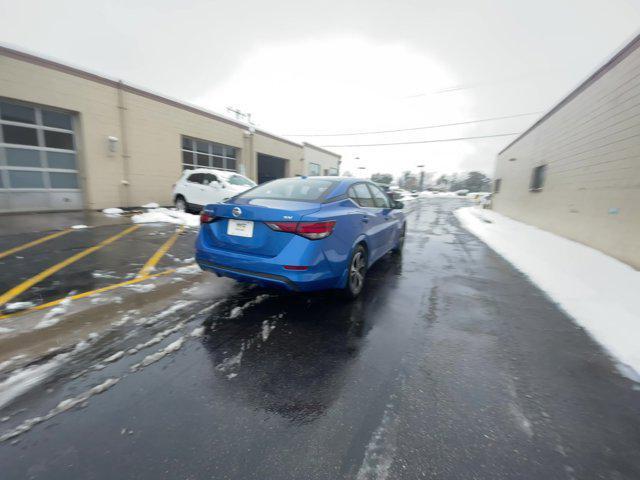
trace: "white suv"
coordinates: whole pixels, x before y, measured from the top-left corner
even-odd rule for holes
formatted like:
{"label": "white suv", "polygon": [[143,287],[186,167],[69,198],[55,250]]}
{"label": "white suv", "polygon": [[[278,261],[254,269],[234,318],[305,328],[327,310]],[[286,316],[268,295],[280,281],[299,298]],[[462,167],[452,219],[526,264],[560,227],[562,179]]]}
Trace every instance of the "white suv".
{"label": "white suv", "polygon": [[185,170],[173,189],[173,197],[176,208],[182,211],[198,211],[208,204],[217,203],[256,186],[256,183],[246,177],[235,172],[200,168],[202,169]]}

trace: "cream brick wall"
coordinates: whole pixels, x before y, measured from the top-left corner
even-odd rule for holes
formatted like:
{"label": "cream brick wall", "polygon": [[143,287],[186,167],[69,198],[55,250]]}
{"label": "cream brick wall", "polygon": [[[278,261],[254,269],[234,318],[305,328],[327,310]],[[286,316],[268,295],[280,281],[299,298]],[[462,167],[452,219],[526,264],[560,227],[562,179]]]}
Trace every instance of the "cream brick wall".
{"label": "cream brick wall", "polygon": [[[171,192],[173,184],[181,174],[181,135],[188,136],[232,146],[240,149],[237,168],[243,169],[250,178],[257,180],[256,163],[257,154],[262,153],[288,159],[287,175],[303,174],[302,146],[258,131],[251,137],[243,125],[216,119],[150,96],[144,92],[132,92],[130,86],[120,90],[114,81],[79,72],[69,72],[67,67],[48,64],[32,57],[30,61],[0,52],[0,97],[68,110],[77,113],[77,136],[79,169],[86,209],[97,209],[116,206],[136,206],[153,201],[163,204],[172,204]],[[117,153],[109,152],[107,139],[110,135],[118,138]],[[124,122],[121,121],[119,104],[123,104]],[[128,155],[122,155],[125,143]],[[126,187],[122,180],[127,180],[130,184]]]}
{"label": "cream brick wall", "polygon": [[71,75],[0,55],[0,96],[68,110],[78,113],[77,132],[78,158],[81,180],[84,189],[85,201],[90,208],[120,205],[120,182],[123,176],[121,155],[108,155],[106,137],[110,135],[120,137],[116,90],[101,84]]}
{"label": "cream brick wall", "polygon": [[290,177],[297,175],[303,175],[304,168],[303,153],[302,145],[296,145],[280,141],[260,133],[256,133],[253,140],[254,144],[252,176],[251,178],[257,181],[257,154],[260,153],[286,159],[285,175]]}
{"label": "cream brick wall", "polygon": [[[513,218],[580,242],[600,250],[635,267],[640,269],[640,49],[636,49],[620,62],[544,121],[498,156],[495,177],[502,179],[501,191],[494,196],[493,209]],[[547,164],[545,184],[541,192],[529,192],[529,184],[533,167]]]}
{"label": "cream brick wall", "polygon": [[[124,102],[126,115],[127,147],[129,154],[129,205],[140,205],[153,201],[163,204],[172,204],[171,192],[173,183],[177,180],[182,171],[181,146],[181,136],[184,135],[236,147],[242,151],[244,145],[243,128],[204,117],[136,94],[124,92]],[[238,158],[238,169],[243,159]]]}
{"label": "cream brick wall", "polygon": [[325,170],[328,170],[332,168],[338,169],[339,167],[340,156],[334,154],[330,154],[323,150],[316,148],[312,145],[307,144],[303,144],[304,158],[304,174],[306,175],[310,174],[309,165],[311,163],[315,163],[320,165],[320,175],[324,175]]}

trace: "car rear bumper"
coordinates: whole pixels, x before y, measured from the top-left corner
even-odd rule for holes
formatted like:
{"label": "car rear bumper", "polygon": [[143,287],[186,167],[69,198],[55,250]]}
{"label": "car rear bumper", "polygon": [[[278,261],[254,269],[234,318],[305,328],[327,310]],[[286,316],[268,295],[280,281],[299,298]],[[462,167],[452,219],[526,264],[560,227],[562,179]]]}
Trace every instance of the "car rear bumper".
{"label": "car rear bumper", "polygon": [[[307,251],[305,257],[308,258],[313,257],[314,261],[296,262],[290,256],[282,257],[264,258],[247,254],[208,247],[199,240],[196,244],[196,261],[202,269],[214,272],[219,276],[232,278],[238,281],[258,284],[266,287],[285,289],[291,291],[309,291],[339,288],[341,279],[335,270],[336,265],[331,265],[320,250],[314,255],[309,256]],[[284,265],[302,265],[308,266],[307,270],[301,271],[284,269]]]}
{"label": "car rear bumper", "polygon": [[300,291],[300,287],[288,278],[284,276],[260,272],[250,271],[211,263],[204,261],[198,261],[199,266],[204,270],[212,271],[220,276],[223,276],[246,282],[259,284],[268,287],[275,287],[282,288],[293,291]]}

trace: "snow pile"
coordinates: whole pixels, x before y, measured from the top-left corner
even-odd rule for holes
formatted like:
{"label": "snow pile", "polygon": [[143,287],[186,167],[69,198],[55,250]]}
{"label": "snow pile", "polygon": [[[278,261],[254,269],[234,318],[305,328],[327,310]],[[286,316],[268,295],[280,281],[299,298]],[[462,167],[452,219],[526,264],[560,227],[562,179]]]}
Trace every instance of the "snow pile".
{"label": "snow pile", "polygon": [[[640,273],[629,266],[590,247],[505,217],[493,211],[469,207],[456,210],[456,215],[463,225],[530,278],[623,364],[618,367],[626,375],[638,380],[640,372]],[[636,376],[628,368],[635,369]]]}
{"label": "snow pile", "polygon": [[123,351],[119,351],[108,357],[103,360],[104,363],[112,363],[118,360],[124,356],[125,352]]}
{"label": "snow pile", "polygon": [[[89,344],[87,341],[81,341],[70,351],[58,354],[46,362],[32,365],[12,371],[9,376],[0,383],[0,408],[12,401],[35,386],[43,382],[48,378],[75,354],[88,348]],[[10,367],[18,360],[24,358],[24,354],[10,358],[12,359],[0,363],[0,371],[6,370]],[[94,341],[96,337],[89,336],[89,341]]]}
{"label": "snow pile", "polygon": [[162,208],[150,208],[147,212],[135,215],[131,217],[132,221],[137,224],[144,223],[169,223],[189,226],[190,227],[199,227],[199,216],[179,211],[174,209]]}
{"label": "snow pile", "polygon": [[262,324],[261,337],[263,342],[266,342],[268,339],[270,334],[276,327],[275,321],[271,323],[267,320],[264,320]]}
{"label": "snow pile", "polygon": [[92,277],[95,278],[116,279],[120,278],[114,273],[116,272],[113,271],[104,271],[96,270],[91,273]]}
{"label": "snow pile", "polygon": [[119,378],[109,378],[102,383],[97,385],[77,396],[63,400],[57,406],[52,409],[44,416],[31,418],[26,420],[16,428],[10,431],[0,435],[0,442],[6,441],[30,430],[36,425],[52,418],[76,406],[85,404],[92,396],[102,393],[118,383]]}
{"label": "snow pile", "polygon": [[132,290],[137,293],[147,293],[156,289],[156,285],[152,283],[148,283],[150,284],[134,284],[126,285],[126,289]]}
{"label": "snow pile", "polygon": [[123,213],[124,212],[122,209],[113,207],[111,208],[107,208],[102,210],[102,211],[105,215],[112,216],[117,216]]}
{"label": "snow pile", "polygon": [[226,358],[219,364],[215,367],[217,370],[225,373],[230,370],[240,366],[242,361],[243,354],[245,349],[244,345],[242,345],[240,351],[236,355]]}
{"label": "snow pile", "polygon": [[198,338],[203,336],[205,331],[205,327],[203,326],[199,326],[201,327],[197,327],[191,331],[190,336],[194,338]]}
{"label": "snow pile", "polygon": [[38,324],[35,325],[34,329],[42,329],[50,327],[56,325],[61,319],[60,317],[66,313],[71,302],[71,297],[67,297],[49,311]]}
{"label": "snow pile", "polygon": [[24,368],[15,372],[0,384],[0,408],[45,380],[53,371],[57,369],[68,356],[64,353],[55,357],[50,361],[45,363]]}
{"label": "snow pile", "polygon": [[152,325],[163,319],[172,315],[182,309],[194,303],[194,301],[179,300],[171,306],[167,308],[161,312],[149,318],[142,321],[142,324],[146,326]]}
{"label": "snow pile", "polygon": [[438,192],[424,191],[419,194],[421,198],[465,198],[464,196],[460,196],[458,195],[454,192]]}
{"label": "snow pile", "polygon": [[152,202],[142,205],[142,208],[153,209],[159,208],[159,204],[154,202]]}
{"label": "snow pile", "polygon": [[387,404],[382,419],[381,423],[374,432],[370,441],[366,447],[364,457],[360,468],[356,476],[356,480],[363,480],[376,479],[383,480],[388,478],[390,470],[397,448],[397,440],[399,425],[399,417],[392,404]]}
{"label": "snow pile", "polygon": [[175,270],[175,272],[179,274],[183,274],[187,275],[199,273],[201,271],[200,267],[196,264],[192,264],[186,266],[180,267]]}
{"label": "snow pile", "polygon": [[401,197],[397,200],[402,202],[405,204],[410,203],[418,199],[415,197],[411,195],[405,195]]}
{"label": "snow pile", "polygon": [[184,337],[180,337],[175,341],[171,343],[164,348],[154,353],[147,356],[139,363],[131,366],[131,371],[134,372],[138,371],[138,370],[158,361],[163,358],[167,355],[172,353],[180,349],[184,342]]}
{"label": "snow pile", "polygon": [[172,327],[158,333],[156,335],[146,342],[137,344],[135,347],[128,350],[127,353],[131,355],[138,353],[139,351],[154,345],[161,342],[165,338],[173,333],[177,332],[184,326],[184,322],[181,322],[173,327]]}
{"label": "snow pile", "polygon": [[4,308],[4,312],[7,313],[15,312],[17,311],[26,309],[35,306],[36,304],[35,302],[27,301],[21,301],[17,302],[7,303]]}
{"label": "snow pile", "polygon": [[232,319],[236,318],[243,314],[244,310],[260,303],[269,298],[269,294],[261,294],[263,295],[258,295],[255,299],[247,302],[243,305],[234,307],[229,314],[229,318]]}

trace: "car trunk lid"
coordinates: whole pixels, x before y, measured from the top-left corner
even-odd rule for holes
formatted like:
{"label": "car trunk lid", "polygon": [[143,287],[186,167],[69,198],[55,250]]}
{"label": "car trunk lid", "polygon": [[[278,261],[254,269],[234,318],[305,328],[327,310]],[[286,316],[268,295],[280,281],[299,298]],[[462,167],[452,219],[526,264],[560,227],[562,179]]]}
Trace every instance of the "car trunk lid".
{"label": "car trunk lid", "polygon": [[[297,222],[305,216],[319,210],[322,205],[318,203],[284,200],[262,199],[246,199],[240,198],[230,202],[206,206],[205,211],[214,217],[215,221],[202,225],[206,240],[214,248],[266,257],[273,257],[279,254],[296,234],[275,231],[268,227],[264,222]],[[239,223],[244,225],[245,236],[238,235],[237,227]],[[230,223],[235,224],[230,227]]]}

